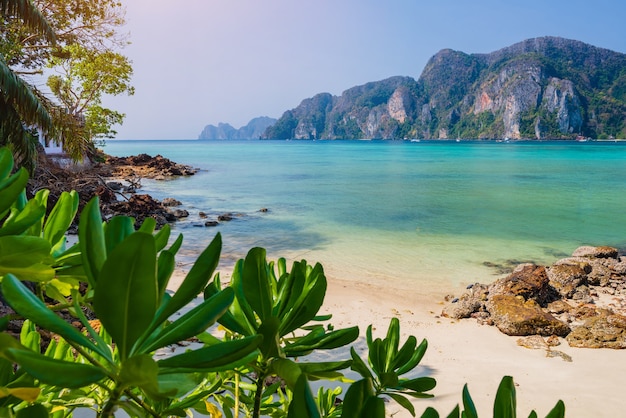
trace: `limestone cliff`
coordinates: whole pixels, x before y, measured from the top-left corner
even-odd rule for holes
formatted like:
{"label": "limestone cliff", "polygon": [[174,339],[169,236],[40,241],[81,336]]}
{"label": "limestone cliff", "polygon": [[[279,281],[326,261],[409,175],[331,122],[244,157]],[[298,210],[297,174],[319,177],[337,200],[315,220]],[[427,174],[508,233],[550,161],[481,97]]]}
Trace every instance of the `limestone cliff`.
{"label": "limestone cliff", "polygon": [[567,39],[545,37],[527,40],[488,54],[472,54],[446,49],[439,52],[429,60],[417,81],[410,77],[396,77],[351,88],[336,96],[324,93],[303,101],[297,108],[288,111],[263,134],[263,138],[292,139],[426,138],[431,139],[462,138],[466,139],[481,138],[571,139],[581,136],[596,138],[626,137],[626,55]]}
{"label": "limestone cliff", "polygon": [[219,123],[217,126],[213,125],[207,125],[200,134],[198,139],[205,140],[245,139],[259,139],[265,130],[276,122],[276,119],[268,117],[259,117],[253,119],[246,125],[238,129],[235,128],[227,123]]}

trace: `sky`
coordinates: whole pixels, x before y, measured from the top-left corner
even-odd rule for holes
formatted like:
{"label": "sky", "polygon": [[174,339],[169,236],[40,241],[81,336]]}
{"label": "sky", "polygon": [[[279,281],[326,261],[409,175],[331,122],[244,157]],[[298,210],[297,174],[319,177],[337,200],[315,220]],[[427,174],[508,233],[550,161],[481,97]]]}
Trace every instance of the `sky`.
{"label": "sky", "polygon": [[339,95],[348,88],[398,75],[418,78],[430,57],[445,48],[471,53],[488,53],[527,39],[544,36],[556,36],[579,40],[592,45],[626,53],[626,3],[621,0],[527,0],[523,1],[491,0],[195,0],[176,2],[169,0],[121,0],[125,6],[127,23],[121,30],[128,33],[131,44],[121,51],[133,62],[135,94],[105,98],[103,105],[127,114],[124,125],[115,127],[118,139],[196,139],[207,124],[229,123],[237,129],[259,115],[278,118],[287,110],[295,108],[302,100],[323,92]]}

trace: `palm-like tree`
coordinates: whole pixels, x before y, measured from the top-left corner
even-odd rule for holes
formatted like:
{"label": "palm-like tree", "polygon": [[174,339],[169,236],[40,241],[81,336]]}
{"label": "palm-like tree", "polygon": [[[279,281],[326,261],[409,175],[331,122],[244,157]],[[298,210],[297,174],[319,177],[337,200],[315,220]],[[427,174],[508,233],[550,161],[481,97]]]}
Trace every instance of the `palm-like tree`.
{"label": "palm-like tree", "polygon": [[[47,139],[61,139],[69,127],[74,133],[73,124],[68,124],[61,111],[36,88],[25,81],[10,68],[2,56],[0,56],[0,146],[8,146],[13,152],[16,162],[32,169],[37,156],[38,131]],[[55,43],[55,34],[52,28],[34,4],[29,0],[0,0],[0,15],[1,19],[14,18],[20,18],[30,30],[39,33],[51,42]],[[59,128],[64,125],[64,129]]]}

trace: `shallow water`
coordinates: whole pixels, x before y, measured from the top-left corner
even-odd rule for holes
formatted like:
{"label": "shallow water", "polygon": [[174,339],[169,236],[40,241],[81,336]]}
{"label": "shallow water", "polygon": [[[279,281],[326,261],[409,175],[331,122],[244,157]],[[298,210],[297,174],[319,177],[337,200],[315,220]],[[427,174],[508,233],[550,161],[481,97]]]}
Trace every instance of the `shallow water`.
{"label": "shallow water", "polygon": [[[104,151],[117,156],[142,153],[161,154],[173,160],[202,169],[196,176],[168,181],[143,181],[143,190],[157,198],[176,197],[192,215],[175,226],[174,231],[183,233],[186,239],[178,259],[188,265],[219,231],[224,237],[224,267],[256,245],[267,248],[270,257],[305,258],[311,262],[320,261],[331,274],[350,280],[432,287],[491,281],[497,270],[484,264],[505,264],[510,260],[548,263],[568,254],[581,244],[626,247],[623,227],[626,223],[626,143],[566,142],[538,143],[362,141],[120,141],[109,141]],[[208,212],[210,219],[228,211],[243,215],[212,229],[203,227],[198,211]]]}

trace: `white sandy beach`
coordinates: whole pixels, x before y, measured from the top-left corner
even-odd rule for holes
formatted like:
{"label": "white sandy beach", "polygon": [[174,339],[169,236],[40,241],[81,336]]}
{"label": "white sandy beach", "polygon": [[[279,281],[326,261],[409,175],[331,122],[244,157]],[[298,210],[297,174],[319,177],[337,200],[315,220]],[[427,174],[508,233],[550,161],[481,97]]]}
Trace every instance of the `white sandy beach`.
{"label": "white sandy beach", "polygon": [[[414,289],[384,288],[344,281],[329,276],[329,287],[326,299],[325,311],[335,314],[332,323],[337,327],[360,325],[362,336],[370,322],[375,328],[374,335],[383,337],[391,318],[395,316],[400,319],[401,331],[405,338],[409,335],[428,339],[429,347],[421,365],[429,368],[431,376],[437,379],[437,386],[433,391],[435,399],[414,401],[418,417],[427,406],[432,406],[445,417],[461,399],[462,387],[467,382],[480,416],[491,416],[494,397],[501,378],[506,375],[513,376],[516,384],[518,416],[526,417],[533,408],[541,418],[545,416],[560,398],[565,402],[567,418],[614,417],[624,416],[626,409],[626,398],[623,394],[623,380],[626,373],[626,354],[623,350],[570,348],[563,338],[559,346],[553,348],[572,356],[573,362],[567,362],[558,357],[548,359],[545,350],[532,350],[516,345],[517,337],[506,336],[493,327],[480,325],[473,319],[458,321],[440,317],[444,294],[419,294]],[[409,412],[390,402],[388,410],[395,418],[410,417]],[[465,289],[457,289],[457,296]]]}

